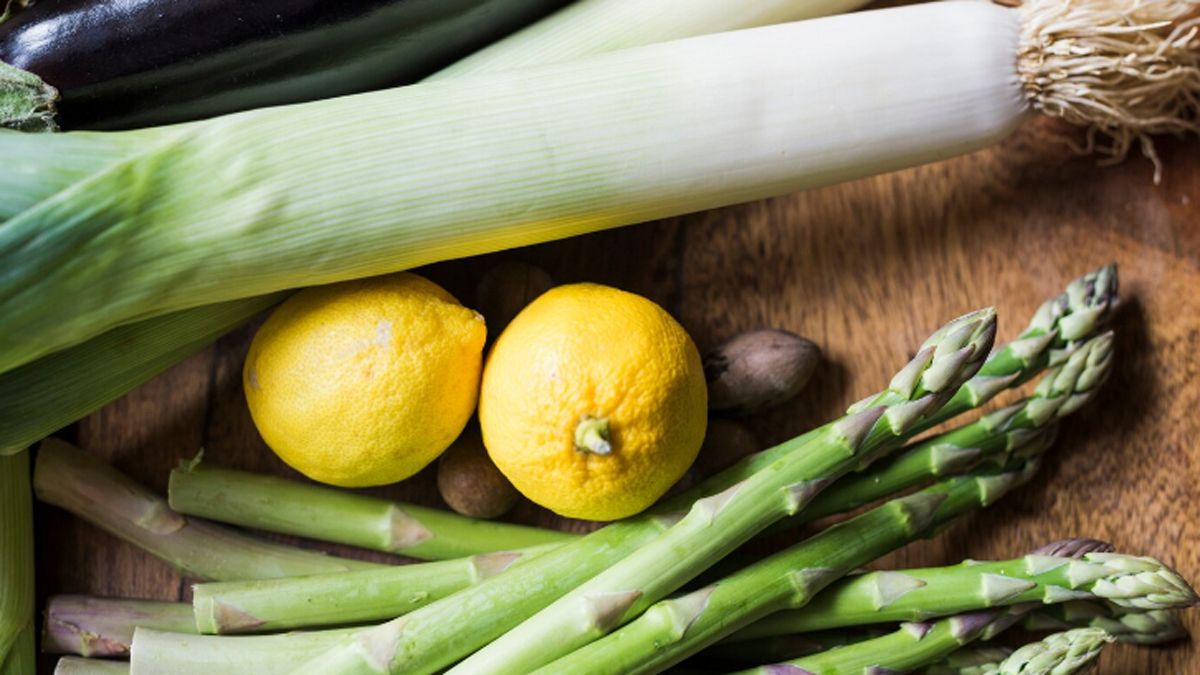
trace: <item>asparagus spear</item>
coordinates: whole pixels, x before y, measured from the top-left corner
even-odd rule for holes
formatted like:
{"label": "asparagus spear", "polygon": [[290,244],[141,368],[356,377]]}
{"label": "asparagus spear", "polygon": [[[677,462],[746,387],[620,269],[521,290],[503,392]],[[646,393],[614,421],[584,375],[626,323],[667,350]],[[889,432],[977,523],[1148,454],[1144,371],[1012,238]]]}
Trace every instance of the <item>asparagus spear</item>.
{"label": "asparagus spear", "polygon": [[175,632],[197,632],[191,606],[185,603],[114,599],[74,595],[58,595],[50,598],[46,609],[41,647],[43,652],[58,654],[77,654],[84,657],[127,657],[135,626],[140,626]]}
{"label": "asparagus spear", "polygon": [[[762,674],[821,675],[859,674],[866,672],[906,672],[940,662],[962,647],[980,639],[987,640],[1018,622],[1038,605],[1032,603],[956,615],[934,623],[916,622],[902,624],[898,630],[888,635],[789,661],[743,671],[737,675]],[[1104,542],[1086,539],[1073,539],[1051,543],[1036,550],[1030,555],[1059,558],[1082,558],[1086,556],[1107,554],[1112,547]],[[1152,587],[1141,589],[1148,595],[1157,595],[1157,589]]]}
{"label": "asparagus spear", "polygon": [[[921,623],[905,623],[894,633],[884,637],[857,643],[783,663],[741,671],[737,675],[859,675],[863,673],[899,673],[908,672],[944,658],[955,651],[964,641],[975,639],[984,629],[979,626],[974,615],[946,619],[933,624]],[[1088,669],[1103,646],[1113,639],[1102,630],[1097,628],[1079,628],[1052,635],[1040,641],[1028,644],[1018,649],[998,664],[983,664],[953,669],[943,666],[926,671],[931,675],[1067,675]]]}
{"label": "asparagus spear", "polygon": [[962,648],[952,653],[940,662],[936,663],[921,671],[922,675],[985,675],[991,670],[997,667],[1013,653],[1013,649],[1003,646],[983,643],[970,645]]}
{"label": "asparagus spear", "polygon": [[[527,671],[607,631],[703,570],[705,566],[779,518],[799,510],[823,485],[877,453],[890,449],[915,421],[937,407],[980,367],[994,335],[994,311],[986,310],[958,318],[932,336],[911,362],[894,377],[890,387],[843,418],[784,446],[780,460],[718,494],[699,500],[686,515],[657,538],[645,534],[679,502],[595,532],[467,591],[388,623],[364,631],[307,667],[309,672],[381,671],[427,672],[449,665],[572,587],[580,586],[527,623],[458,666],[469,671],[482,660],[489,672]],[[755,461],[749,459],[701,485],[702,491],[727,482]],[[452,602],[480,618],[469,622],[462,610],[447,607]],[[578,584],[608,566],[588,583]],[[513,650],[501,659],[494,652]]]}
{"label": "asparagus spear", "polygon": [[29,452],[25,451],[13,456],[0,456],[0,675],[22,675],[32,672],[34,595],[33,523],[29,473]]}
{"label": "asparagus spear", "polygon": [[989,309],[957,318],[925,342],[915,358],[894,377],[888,389],[855,405],[848,416],[826,426],[805,446],[722,493],[697,501],[690,511],[662,536],[566,595],[459,664],[449,672],[526,673],[591,642],[629,620],[776,521],[799,512],[818,492],[841,476],[894,448],[916,420],[940,408],[944,401],[978,370],[990,348],[995,331],[995,313]]}
{"label": "asparagus spear", "polygon": [[[197,623],[201,633],[269,632],[275,630],[367,622],[402,615],[507,568],[509,563],[548,550],[544,547],[521,552],[486,554],[468,559],[384,569],[280,579],[200,584],[193,588]],[[1038,453],[1052,438],[1027,434],[1020,438],[1021,445],[1014,439],[1013,452]]]}
{"label": "asparagus spear", "polygon": [[1074,627],[1089,627],[1100,628],[1120,642],[1147,645],[1160,644],[1181,639],[1188,635],[1178,614],[1169,610],[1130,611],[1107,603],[1083,600],[1076,600],[1046,607],[1030,614],[1022,625],[1030,631],[1062,630]]}
{"label": "asparagus spear", "polygon": [[[1030,632],[1059,631],[1075,628],[1100,628],[1120,642],[1147,645],[1161,644],[1185,638],[1188,634],[1177,611],[1167,610],[1130,611],[1101,602],[1088,600],[1073,600],[1039,608],[1026,616],[1021,626]],[[726,640],[704,651],[702,657],[743,663],[749,656],[759,660],[784,661],[880,636],[864,630],[851,631],[843,629],[799,634],[785,634],[734,641]],[[982,666],[997,666],[1013,650],[988,644],[966,646],[952,654],[945,660],[926,669],[924,675],[982,675]]]}
{"label": "asparagus spear", "polygon": [[836,578],[943,525],[967,511],[986,506],[1032,477],[1037,459],[1025,466],[1002,474],[984,473],[948,478],[914,495],[898,498],[832,527],[809,539],[697,591],[656,604],[626,626],[535,671],[539,675],[615,675],[659,672],[704,648],[737,629],[781,609],[801,607]]}
{"label": "asparagus spear", "polygon": [[257,675],[287,675],[298,665],[334,647],[353,633],[356,629],[344,628],[308,632],[265,635],[219,636],[173,633],[138,627],[134,632],[131,653],[132,672],[144,675],[230,675],[237,673]]}
{"label": "asparagus spear", "polygon": [[996,349],[974,377],[961,387],[947,404],[917,425],[923,430],[984,404],[1005,389],[1027,382],[1048,366],[1055,366],[1079,344],[1100,332],[1106,325],[1118,302],[1118,273],[1116,264],[1110,264],[1072,280],[1062,294],[1048,300],[1041,305],[1025,330],[1014,340]]}
{"label": "asparagus spear", "polygon": [[354,624],[402,615],[500,573],[519,560],[527,560],[554,547],[550,545],[517,552],[486,553],[462,559],[374,569],[286,578],[198,584],[192,588],[195,623],[201,633],[227,633],[268,632],[313,626]]}
{"label": "asparagus spear", "polygon": [[801,610],[779,612],[740,632],[733,640],[897,621],[920,621],[933,617],[993,607],[1034,602],[1052,604],[1071,599],[1102,599],[1143,610],[1188,607],[1198,602],[1194,591],[1173,571],[1152,558],[1096,552],[1077,559],[1033,554],[1013,560],[990,562],[969,561],[949,567],[873,572],[838,581]]}
{"label": "asparagus spear", "polygon": [[80,658],[67,656],[59,659],[54,670],[54,675],[129,675],[130,667],[128,663],[116,661],[108,661],[97,659]]}
{"label": "asparagus spear", "polygon": [[968,647],[956,652],[942,662],[923,670],[923,675],[1066,675],[1087,671],[1103,645],[1112,640],[1110,635],[1087,628],[1049,636],[1043,640],[1027,644],[1018,654],[1007,648],[990,646]]}
{"label": "asparagus spear", "polygon": [[701,652],[693,659],[701,663],[710,663],[713,658],[722,663],[749,665],[769,661],[784,661],[881,636],[890,631],[867,628],[866,629],[827,631],[813,633],[781,635],[736,642],[719,642]]}
{"label": "asparagus spear", "polygon": [[838,481],[836,488],[822,493],[797,517],[789,520],[807,522],[854,508],[921,483],[930,476],[941,476],[963,471],[987,459],[993,459],[1020,444],[1023,437],[1077,410],[1088,401],[1107,378],[1111,369],[1113,333],[1107,332],[1083,342],[1043,377],[1033,395],[1018,403],[984,416],[978,420],[920,443],[872,467],[870,472],[848,476]]}
{"label": "asparagus spear", "polygon": [[267,542],[202,521],[190,520],[171,510],[165,501],[106,464],[62,441],[48,438],[38,450],[34,475],[34,488],[41,501],[61,507],[164,560],[186,573],[204,578],[225,580],[280,577],[384,567],[377,564],[335,557]]}
{"label": "asparagus spear", "polygon": [[575,535],[538,528],[472,519],[447,511],[393,502],[388,500],[284,479],[203,465],[198,459],[183,463],[170,474],[169,503],[175,511],[218,521],[424,559],[439,560],[558,543],[574,539]]}
{"label": "asparagus spear", "polygon": [[1089,671],[1104,645],[1112,641],[1112,637],[1099,628],[1079,628],[1051,635],[1040,641],[1027,644],[1019,648],[988,675],[1063,675]]}

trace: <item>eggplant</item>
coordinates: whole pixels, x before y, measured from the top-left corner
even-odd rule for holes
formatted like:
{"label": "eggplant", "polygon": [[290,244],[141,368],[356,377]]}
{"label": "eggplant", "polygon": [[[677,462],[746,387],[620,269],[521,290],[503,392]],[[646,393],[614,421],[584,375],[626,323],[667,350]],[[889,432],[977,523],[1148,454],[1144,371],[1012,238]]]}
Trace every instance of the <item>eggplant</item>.
{"label": "eggplant", "polygon": [[63,129],[123,129],[194,120],[242,110],[332,97],[411,83],[569,3],[567,0],[160,0],[38,0],[0,23],[0,61],[37,76],[59,92],[56,122]]}

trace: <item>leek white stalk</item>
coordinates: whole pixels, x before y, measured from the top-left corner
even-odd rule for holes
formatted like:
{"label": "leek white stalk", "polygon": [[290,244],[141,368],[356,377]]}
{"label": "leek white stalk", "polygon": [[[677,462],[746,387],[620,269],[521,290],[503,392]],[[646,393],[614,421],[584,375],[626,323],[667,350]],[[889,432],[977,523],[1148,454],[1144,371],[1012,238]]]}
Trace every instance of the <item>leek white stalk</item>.
{"label": "leek white stalk", "polygon": [[725,31],[790,22],[848,12],[866,5],[871,0],[761,0],[734,2],[723,0],[578,0],[559,11],[455,63],[428,79],[435,80],[560,62],[623,49]]}
{"label": "leek white stalk", "polygon": [[[7,329],[0,337],[0,371],[131,321],[201,304],[374,274],[804,189],[936,160],[988,146],[1010,133],[1032,108],[1114,135],[1118,153],[1146,133],[1193,130],[1200,83],[1195,23],[1172,24],[1195,8],[1195,0],[1034,0],[1018,10],[974,2],[940,2],[732,32],[633,49],[559,65],[479,76],[309,104],[241,114],[166,131],[156,144],[16,215],[0,227],[0,313]],[[55,136],[46,136],[46,152],[54,152]]]}
{"label": "leek white stalk", "polygon": [[[86,415],[206,345],[277,301],[274,297],[262,296],[193,308],[118,327],[88,341],[0,375],[0,409],[21,412],[0,421],[0,455],[26,447],[65,424]],[[634,0],[582,0],[566,11],[540,22],[537,27],[470,58],[462,67],[453,66],[434,77],[441,79],[520,66],[559,62],[621,47],[632,47],[663,40],[824,15],[859,7],[865,0],[748,0],[733,8],[724,0],[661,0],[651,3]],[[66,186],[113,165],[153,140],[162,131],[152,129],[118,134],[72,134],[67,145],[50,154],[42,153],[42,138],[29,134],[4,139],[12,153],[10,171],[0,173],[0,221],[27,209]]]}
{"label": "leek white stalk", "polygon": [[32,502],[28,451],[0,458],[0,675],[31,675],[33,671],[34,574]]}

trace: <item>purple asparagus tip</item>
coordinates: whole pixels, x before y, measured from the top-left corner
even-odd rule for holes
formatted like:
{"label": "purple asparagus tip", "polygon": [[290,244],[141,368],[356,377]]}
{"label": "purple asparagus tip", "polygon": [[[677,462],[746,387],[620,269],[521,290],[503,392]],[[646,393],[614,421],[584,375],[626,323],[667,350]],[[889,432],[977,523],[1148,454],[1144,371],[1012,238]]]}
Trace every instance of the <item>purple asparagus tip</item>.
{"label": "purple asparagus tip", "polygon": [[1102,552],[1111,552],[1115,550],[1112,544],[1099,540],[1087,538],[1070,538],[1049,543],[1033,551],[1033,555],[1079,558],[1089,553]]}

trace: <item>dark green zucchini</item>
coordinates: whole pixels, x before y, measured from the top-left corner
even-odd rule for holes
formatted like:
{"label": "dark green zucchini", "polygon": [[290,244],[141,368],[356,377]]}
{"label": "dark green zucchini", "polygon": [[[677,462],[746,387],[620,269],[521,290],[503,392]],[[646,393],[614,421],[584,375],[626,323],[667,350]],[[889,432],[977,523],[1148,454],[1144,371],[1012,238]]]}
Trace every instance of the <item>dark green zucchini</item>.
{"label": "dark green zucchini", "polygon": [[38,0],[0,24],[0,61],[36,75],[59,92],[56,121],[63,128],[130,128],[198,119],[246,109],[338,96],[413,82],[562,6],[569,0]]}

